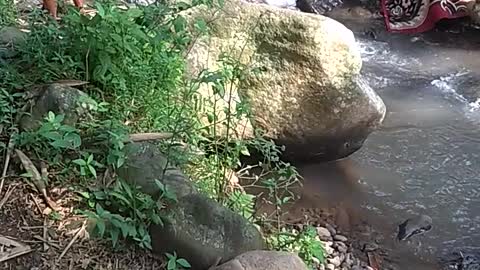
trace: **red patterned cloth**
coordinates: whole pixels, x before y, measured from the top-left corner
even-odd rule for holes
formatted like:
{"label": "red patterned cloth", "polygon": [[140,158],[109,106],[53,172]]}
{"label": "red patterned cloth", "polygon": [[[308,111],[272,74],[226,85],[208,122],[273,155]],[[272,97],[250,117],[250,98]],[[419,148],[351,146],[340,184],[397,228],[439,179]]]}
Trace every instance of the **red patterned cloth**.
{"label": "red patterned cloth", "polygon": [[446,19],[451,19],[463,17],[469,15],[469,11],[473,6],[476,0],[381,0],[384,17],[387,30],[391,32],[416,33],[428,31],[432,29],[439,20]]}

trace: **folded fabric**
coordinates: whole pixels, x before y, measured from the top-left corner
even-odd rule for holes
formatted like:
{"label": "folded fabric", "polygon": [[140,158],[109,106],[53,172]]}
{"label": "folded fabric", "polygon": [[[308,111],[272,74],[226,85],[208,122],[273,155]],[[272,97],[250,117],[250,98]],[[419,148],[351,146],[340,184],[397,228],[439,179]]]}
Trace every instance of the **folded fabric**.
{"label": "folded fabric", "polygon": [[381,6],[383,10],[384,17],[387,30],[391,32],[416,33],[428,31],[432,29],[439,20],[446,19],[453,19],[463,17],[469,15],[469,10],[473,8],[476,0],[381,0]]}

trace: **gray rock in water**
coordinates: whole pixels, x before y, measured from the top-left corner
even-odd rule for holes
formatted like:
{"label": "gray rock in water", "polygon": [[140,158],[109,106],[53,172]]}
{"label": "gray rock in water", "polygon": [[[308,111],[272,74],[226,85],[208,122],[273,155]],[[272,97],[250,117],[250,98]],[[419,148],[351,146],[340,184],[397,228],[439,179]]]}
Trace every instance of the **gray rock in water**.
{"label": "gray rock in water", "polygon": [[301,11],[309,13],[319,14],[323,14],[330,11],[339,6],[343,4],[343,0],[296,0],[296,5]]}
{"label": "gray rock in water", "polygon": [[247,252],[238,256],[232,260],[222,265],[214,267],[209,270],[288,270],[305,270],[309,268],[305,264],[297,255],[286,252],[276,251],[258,251],[253,251]]}
{"label": "gray rock in water", "polygon": [[25,42],[26,38],[26,34],[19,29],[15,27],[5,27],[0,30],[0,58],[9,58],[13,57],[17,55],[15,48]]}
{"label": "gray rock in water", "polygon": [[463,248],[453,252],[452,254],[448,254],[444,256],[440,259],[441,262],[444,267],[442,268],[445,270],[455,269],[456,270],[480,270],[480,248]]}
{"label": "gray rock in water", "polygon": [[425,215],[421,215],[408,219],[399,225],[398,228],[397,240],[402,241],[407,240],[412,237],[416,235],[424,234],[432,229],[432,220],[429,216]]}
{"label": "gray rock in water", "polygon": [[150,229],[153,252],[161,256],[167,252],[171,253],[176,252],[179,256],[188,260],[191,264],[193,269],[206,269],[214,264],[221,258],[221,262],[225,262],[247,251],[264,249],[264,242],[262,236],[257,228],[243,217],[203,195],[198,192],[192,184],[181,171],[171,165],[165,170],[167,159],[153,143],[131,143],[126,146],[127,157],[124,166],[118,170],[119,176],[129,183],[138,186],[146,193],[155,196],[160,191],[155,182],[156,178],[177,195],[178,203],[172,205],[168,215],[164,221],[164,226],[154,224]]}
{"label": "gray rock in water", "polygon": [[65,116],[63,122],[64,124],[73,125],[87,112],[87,108],[82,108],[80,102],[81,96],[88,97],[87,94],[75,88],[59,84],[52,84],[39,90],[35,95],[31,102],[31,106],[27,111],[31,113],[20,116],[19,124],[21,129],[26,130],[34,130],[38,128],[46,115],[51,111],[57,115],[61,114]]}

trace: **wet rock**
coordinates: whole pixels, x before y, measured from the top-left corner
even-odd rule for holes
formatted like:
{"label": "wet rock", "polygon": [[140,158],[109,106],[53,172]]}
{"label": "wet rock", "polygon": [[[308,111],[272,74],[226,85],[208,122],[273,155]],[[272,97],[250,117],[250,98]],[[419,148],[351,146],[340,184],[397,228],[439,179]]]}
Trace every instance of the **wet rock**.
{"label": "wet rock", "polygon": [[464,248],[455,250],[453,253],[444,255],[439,259],[442,265],[444,270],[454,269],[471,270],[476,270],[480,269],[480,248],[470,247],[472,248]]}
{"label": "wet rock", "polygon": [[83,116],[88,112],[88,108],[83,108],[80,102],[82,97],[88,97],[87,94],[75,88],[59,84],[52,84],[38,90],[31,101],[30,106],[27,110],[31,114],[24,114],[20,116],[19,125],[22,130],[34,130],[40,127],[40,125],[46,115],[51,111],[57,115],[61,114],[64,115],[63,124],[74,125]]}
{"label": "wet rock", "polygon": [[376,250],[380,247],[375,243],[365,243],[363,246],[363,251],[366,252],[371,252]]}
{"label": "wet rock", "polygon": [[341,253],[346,253],[348,250],[348,248],[345,243],[341,242],[336,242],[335,244],[335,248]]}
{"label": "wet rock", "polygon": [[332,235],[336,235],[337,233],[335,228],[331,224],[327,223],[325,224],[325,228],[327,228],[331,234]]}
{"label": "wet rock", "polygon": [[343,4],[343,0],[297,0],[296,5],[298,9],[304,12],[318,14],[324,14]]}
{"label": "wet rock", "polygon": [[127,182],[135,186],[139,186],[143,192],[152,196],[156,196],[161,191],[155,182],[156,179],[161,182],[179,198],[188,195],[198,192],[191,181],[178,169],[171,165],[166,169],[168,159],[163,155],[155,144],[145,142],[143,143],[130,143],[125,146],[125,151],[127,156],[124,165],[117,170],[118,175]]}
{"label": "wet rock", "polygon": [[343,242],[347,242],[348,240],[349,239],[345,236],[338,234],[333,237],[334,239],[334,240]]}
{"label": "wet rock", "polygon": [[398,226],[398,231],[397,238],[400,242],[408,239],[416,235],[424,234],[432,229],[432,220],[430,216],[424,215],[419,215],[406,220]]}
{"label": "wet rock", "polygon": [[16,47],[24,43],[26,39],[26,34],[19,29],[15,27],[5,27],[0,29],[0,58],[10,58],[16,56],[17,52],[15,51]]}
{"label": "wet rock", "polygon": [[327,229],[323,227],[317,227],[317,234],[321,240],[322,240],[326,241],[331,240],[332,237],[330,231]]}
{"label": "wet rock", "polygon": [[236,257],[232,260],[222,265],[215,267],[209,270],[282,270],[286,269],[293,270],[307,270],[308,268],[305,264],[297,255],[285,252],[275,251],[251,251],[240,255]]}
{"label": "wet rock", "polygon": [[[285,158],[292,161],[312,161],[336,159],[347,156],[359,149],[369,134],[381,124],[385,115],[385,105],[378,95],[374,92],[360,75],[360,71],[362,63],[359,48],[351,31],[338,22],[322,16],[314,16],[289,10],[235,1],[226,1],[225,7],[220,12],[203,9],[191,9],[184,14],[189,18],[201,18],[212,23],[212,34],[196,42],[188,57],[189,74],[196,78],[203,69],[218,69],[217,59],[222,52],[227,51],[235,58],[248,65],[255,58],[255,63],[262,71],[257,74],[248,75],[229,95],[224,97],[225,101],[217,102],[215,111],[222,112],[228,107],[227,100],[234,100],[230,108],[234,109],[242,99],[248,102],[253,112],[252,122],[246,119],[235,126],[234,135],[252,136],[253,127],[262,129],[267,137],[275,140],[278,144],[286,146]],[[215,97],[212,88],[204,86],[199,91],[206,98]],[[218,123],[217,131],[221,134],[225,123]],[[219,119],[225,119],[219,114]]]}

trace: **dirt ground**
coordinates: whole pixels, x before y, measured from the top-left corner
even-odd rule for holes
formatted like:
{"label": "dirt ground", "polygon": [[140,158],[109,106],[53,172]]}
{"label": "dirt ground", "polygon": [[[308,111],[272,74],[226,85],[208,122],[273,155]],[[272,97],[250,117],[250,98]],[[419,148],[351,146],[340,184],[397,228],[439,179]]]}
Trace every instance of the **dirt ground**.
{"label": "dirt ground", "polygon": [[[0,269],[30,270],[81,269],[94,269],[98,270],[123,269],[164,269],[162,261],[153,257],[150,253],[137,248],[133,245],[122,243],[120,247],[115,250],[112,249],[111,244],[105,241],[88,237],[88,233],[81,229],[84,221],[72,213],[73,205],[77,203],[70,192],[60,189],[52,189],[51,197],[63,207],[59,213],[63,216],[61,220],[55,221],[46,215],[45,206],[40,198],[29,185],[22,183],[20,179],[14,180],[6,179],[6,184],[0,197],[0,258],[12,248],[5,245],[5,239],[16,241],[29,247],[31,251],[26,254],[18,256],[8,260],[0,262]],[[69,246],[73,238],[77,239]]]}

